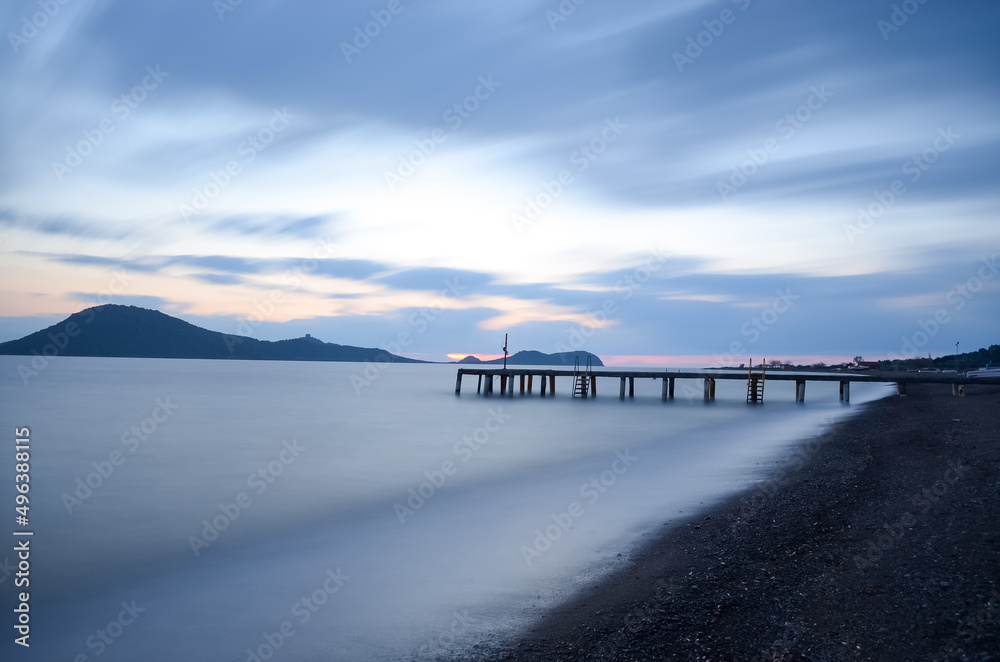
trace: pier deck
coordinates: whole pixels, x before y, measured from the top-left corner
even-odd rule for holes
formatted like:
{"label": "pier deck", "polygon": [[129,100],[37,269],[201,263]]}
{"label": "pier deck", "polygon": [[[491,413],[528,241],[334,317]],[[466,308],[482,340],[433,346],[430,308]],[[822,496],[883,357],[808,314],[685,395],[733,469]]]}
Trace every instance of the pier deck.
{"label": "pier deck", "polygon": [[[589,389],[581,397],[596,396],[598,379],[619,379],[619,398],[630,397],[634,397],[634,383],[636,379],[659,379],[663,381],[662,400],[674,399],[675,380],[703,380],[704,401],[715,400],[715,380],[748,380],[748,372],[744,370],[620,370],[608,369],[580,370],[524,366],[503,368],[458,368],[455,393],[460,395],[464,376],[478,376],[477,394],[494,395],[495,382],[499,381],[499,395],[513,396],[516,388],[523,395],[532,393],[535,379],[539,379],[539,396],[556,395],[556,377],[573,377],[588,375]],[[861,373],[799,373],[777,370],[766,372],[766,381],[796,381],[796,401],[804,402],[806,382],[840,382],[840,400],[850,401],[850,382],[896,383],[898,394],[905,395],[907,384],[915,383],[950,384],[954,395],[964,396],[966,384],[1000,384],[1000,377],[971,378],[961,374],[941,373],[885,372]]]}

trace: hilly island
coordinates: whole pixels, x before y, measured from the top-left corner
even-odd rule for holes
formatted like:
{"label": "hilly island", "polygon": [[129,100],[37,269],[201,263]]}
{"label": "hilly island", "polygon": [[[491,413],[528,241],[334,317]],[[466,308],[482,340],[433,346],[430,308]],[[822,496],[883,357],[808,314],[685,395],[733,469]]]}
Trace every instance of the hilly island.
{"label": "hilly island", "polygon": [[[69,316],[61,322],[16,340],[0,343],[0,355],[148,358],[363,362],[424,363],[430,362],[400,356],[378,348],[367,348],[324,342],[310,336],[276,341],[268,341],[208,330],[158,311],[132,306],[108,304],[89,308]],[[518,353],[508,358],[508,365],[556,365],[571,364],[579,357],[583,365],[590,358],[594,366],[603,365],[597,356],[584,352],[567,352],[554,354],[530,351]]]}

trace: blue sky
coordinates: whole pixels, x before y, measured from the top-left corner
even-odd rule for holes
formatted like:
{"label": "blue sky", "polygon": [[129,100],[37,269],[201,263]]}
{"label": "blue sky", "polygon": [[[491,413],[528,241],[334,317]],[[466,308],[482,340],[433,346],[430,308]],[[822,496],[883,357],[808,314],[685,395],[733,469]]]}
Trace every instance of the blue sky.
{"label": "blue sky", "polygon": [[357,2],[17,0],[0,9],[5,41],[0,59],[0,341],[17,338],[96,302],[149,306],[212,329],[270,340],[310,334],[333,343],[389,347],[411,357],[445,361],[448,353],[496,354],[508,332],[511,349],[587,349],[621,364],[740,363],[749,359],[943,354],[997,343],[1000,300],[998,197],[1000,7],[990,2],[824,2],[579,0],[478,3],[426,0]]}

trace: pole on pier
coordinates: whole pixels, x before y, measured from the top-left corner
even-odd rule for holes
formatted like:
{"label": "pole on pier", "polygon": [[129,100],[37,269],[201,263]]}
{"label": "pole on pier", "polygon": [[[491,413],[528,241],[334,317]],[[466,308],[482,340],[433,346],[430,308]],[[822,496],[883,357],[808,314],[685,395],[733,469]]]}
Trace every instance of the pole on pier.
{"label": "pole on pier", "polygon": [[503,369],[506,370],[507,364],[507,359],[508,351],[507,347],[508,341],[507,342],[508,334],[505,333],[505,342],[503,348],[504,356]]}
{"label": "pole on pier", "polygon": [[480,373],[478,377],[477,392],[477,394],[481,394],[482,388],[483,375]]}
{"label": "pole on pier", "polygon": [[796,403],[804,403],[805,395],[806,380],[796,380]]}
{"label": "pole on pier", "polygon": [[621,376],[620,381],[620,399],[624,400],[625,396],[626,382],[626,378]]}
{"label": "pole on pier", "polygon": [[493,394],[493,389],[494,375],[488,375],[486,381],[484,395],[488,396]]}
{"label": "pole on pier", "polygon": [[715,400],[715,378],[706,377],[704,380],[704,402],[710,402]]}
{"label": "pole on pier", "polygon": [[515,389],[515,378],[513,374],[510,374],[508,382],[508,396],[513,398]]}
{"label": "pole on pier", "polygon": [[669,384],[668,399],[673,400],[675,396],[675,378],[671,377],[669,380]]}
{"label": "pole on pier", "polygon": [[668,394],[669,382],[668,378],[664,377],[662,383],[661,400],[665,402],[668,398]]}
{"label": "pole on pier", "polygon": [[634,398],[634,377],[629,377],[629,398]]}
{"label": "pole on pier", "polygon": [[459,395],[461,391],[462,381],[463,376],[460,370],[457,375],[455,391],[455,395]]}
{"label": "pole on pier", "polygon": [[524,396],[525,390],[525,374],[522,373],[520,376],[520,394]]}
{"label": "pole on pier", "polygon": [[590,388],[592,397],[596,397],[596,375],[590,374]]}
{"label": "pole on pier", "polygon": [[528,372],[527,391],[529,395],[532,393],[533,381],[533,374]]}
{"label": "pole on pier", "polygon": [[555,375],[550,373],[549,378],[549,383],[550,389],[549,389],[552,396],[555,396]]}
{"label": "pole on pier", "polygon": [[840,381],[840,401],[845,402],[850,402],[850,381]]}
{"label": "pole on pier", "polygon": [[897,395],[902,396],[906,395],[906,382],[897,382],[896,387],[897,385]]}
{"label": "pole on pier", "polygon": [[540,396],[545,398],[546,392],[546,377],[543,373],[540,377]]}
{"label": "pole on pier", "polygon": [[501,395],[506,395],[507,380],[507,376],[505,374],[501,374],[500,379],[500,385]]}

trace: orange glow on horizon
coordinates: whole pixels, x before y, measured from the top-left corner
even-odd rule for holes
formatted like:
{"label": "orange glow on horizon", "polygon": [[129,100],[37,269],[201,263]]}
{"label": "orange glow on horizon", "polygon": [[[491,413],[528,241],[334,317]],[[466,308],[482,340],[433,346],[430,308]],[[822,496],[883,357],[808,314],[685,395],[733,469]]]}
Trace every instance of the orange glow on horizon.
{"label": "orange glow on horizon", "polygon": [[457,361],[461,360],[469,356],[473,356],[479,360],[486,361],[492,360],[503,357],[502,353],[498,355],[484,354],[453,353],[446,354],[451,359]]}

